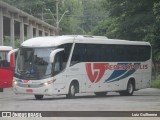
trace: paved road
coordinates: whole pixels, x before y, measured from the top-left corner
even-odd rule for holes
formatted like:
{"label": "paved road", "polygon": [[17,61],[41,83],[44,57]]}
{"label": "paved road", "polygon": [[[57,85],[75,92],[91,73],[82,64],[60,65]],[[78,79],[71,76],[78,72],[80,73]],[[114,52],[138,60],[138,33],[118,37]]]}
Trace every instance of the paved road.
{"label": "paved road", "polygon": [[[3,93],[0,92],[0,111],[160,111],[160,90],[158,89],[149,88],[141,90],[135,92],[133,96],[121,96],[117,93],[112,92],[110,93],[105,97],[97,97],[93,94],[89,93],[90,94],[78,94],[76,98],[74,99],[66,99],[65,96],[45,96],[43,100],[35,100],[34,96],[30,95],[15,95],[10,87],[9,89],[5,89]],[[69,120],[75,119],[73,118],[69,118]],[[84,118],[84,120],[86,119],[88,118]],[[95,119],[94,117],[93,120]]]}

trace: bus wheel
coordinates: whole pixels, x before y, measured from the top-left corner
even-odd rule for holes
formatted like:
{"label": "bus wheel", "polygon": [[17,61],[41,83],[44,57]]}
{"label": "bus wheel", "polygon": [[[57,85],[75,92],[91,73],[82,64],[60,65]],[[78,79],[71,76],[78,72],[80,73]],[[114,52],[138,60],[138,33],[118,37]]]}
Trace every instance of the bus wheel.
{"label": "bus wheel", "polygon": [[35,95],[36,100],[39,100],[43,99],[43,95]]}
{"label": "bus wheel", "polygon": [[72,83],[71,82],[69,89],[69,93],[65,96],[70,99],[75,97],[76,89],[74,84]]}
{"label": "bus wheel", "polygon": [[126,95],[129,96],[133,95],[134,90],[134,86],[133,82],[129,82],[127,86]]}
{"label": "bus wheel", "polygon": [[95,92],[94,94],[97,96],[101,97],[106,96],[107,92]]}
{"label": "bus wheel", "polygon": [[134,86],[133,82],[129,82],[127,86],[127,90],[123,91],[121,91],[118,93],[122,96],[129,96],[133,95],[134,90]]}
{"label": "bus wheel", "polygon": [[3,88],[0,88],[0,92],[3,92]]}

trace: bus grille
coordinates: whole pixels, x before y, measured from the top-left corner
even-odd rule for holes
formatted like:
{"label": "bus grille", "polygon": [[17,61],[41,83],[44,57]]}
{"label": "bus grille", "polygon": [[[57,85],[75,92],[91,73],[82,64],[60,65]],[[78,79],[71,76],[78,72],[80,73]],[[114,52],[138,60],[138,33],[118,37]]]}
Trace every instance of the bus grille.
{"label": "bus grille", "polygon": [[16,84],[20,87],[29,88],[35,88],[42,87],[44,85],[42,84]]}

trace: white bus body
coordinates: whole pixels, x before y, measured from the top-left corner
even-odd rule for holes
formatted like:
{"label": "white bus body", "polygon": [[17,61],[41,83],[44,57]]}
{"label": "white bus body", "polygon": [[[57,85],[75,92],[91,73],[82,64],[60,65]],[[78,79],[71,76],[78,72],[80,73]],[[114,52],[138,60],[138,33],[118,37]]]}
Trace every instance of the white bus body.
{"label": "white bus body", "polygon": [[30,39],[22,43],[18,53],[16,62],[14,79],[13,88],[14,92],[18,94],[34,94],[36,99],[42,99],[44,95],[66,94],[68,98],[73,98],[75,95],[75,93],[80,93],[93,92],[97,95],[104,95],[108,92],[113,91],[118,92],[122,95],[132,95],[134,91],[139,89],[146,88],[150,86],[151,78],[151,45],[147,42],[130,41],[113,39],[109,39],[105,37],[83,36],[56,36],[52,37],[39,37]]}

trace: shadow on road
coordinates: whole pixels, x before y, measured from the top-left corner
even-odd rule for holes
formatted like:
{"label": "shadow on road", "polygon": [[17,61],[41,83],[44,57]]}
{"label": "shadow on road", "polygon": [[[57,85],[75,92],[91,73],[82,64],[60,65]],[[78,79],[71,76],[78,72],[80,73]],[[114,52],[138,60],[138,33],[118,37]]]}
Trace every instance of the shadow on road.
{"label": "shadow on road", "polygon": [[36,100],[33,95],[33,98],[29,97],[31,98],[25,98],[27,99],[22,98],[24,99],[19,99],[20,101],[29,100],[44,101],[48,101],[55,100],[53,101],[57,100],[59,101],[60,100],[67,100],[65,99],[69,100],[82,99],[95,99],[100,98],[98,99],[105,98],[109,99],[112,98],[118,98],[116,99],[120,98],[124,98],[122,97],[127,98],[134,98],[134,96],[138,96],[136,97],[140,96],[138,97],[147,96],[152,96],[153,97],[158,95],[150,95],[152,94],[146,95],[140,95],[136,94],[131,96],[127,96],[113,95],[108,95],[100,97],[98,96],[92,95],[80,96],[76,96],[76,97],[72,99],[68,99],[64,96],[66,95],[58,96],[43,96],[45,97],[41,100]]}

